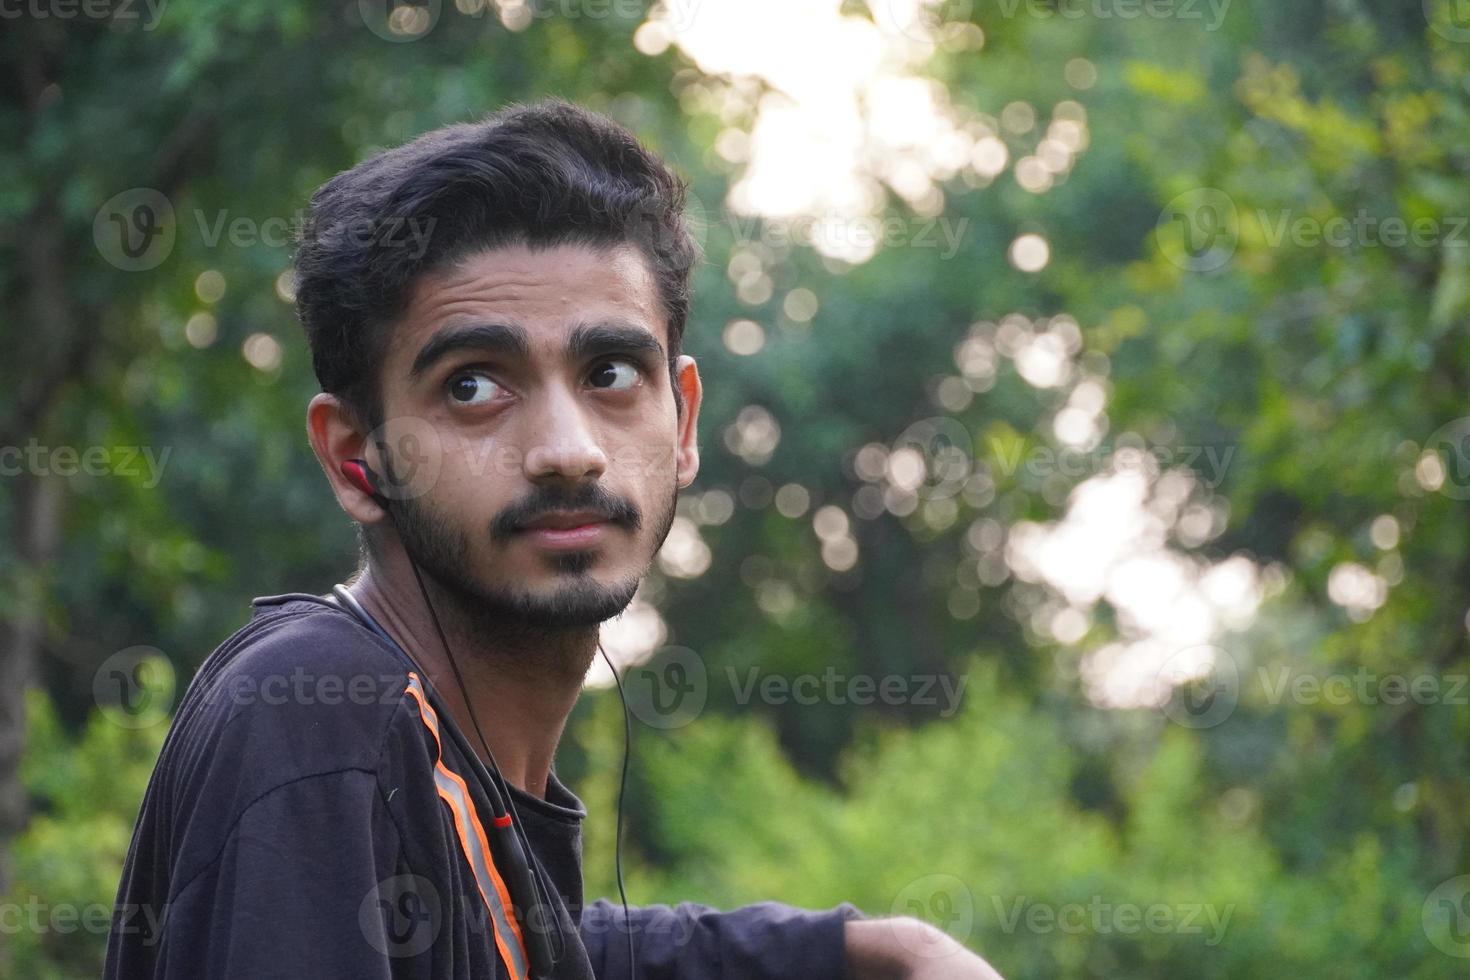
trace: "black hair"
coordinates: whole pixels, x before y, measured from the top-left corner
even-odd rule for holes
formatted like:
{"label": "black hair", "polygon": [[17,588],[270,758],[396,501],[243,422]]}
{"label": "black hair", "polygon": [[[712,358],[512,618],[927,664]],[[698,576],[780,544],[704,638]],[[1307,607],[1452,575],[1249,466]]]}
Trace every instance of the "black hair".
{"label": "black hair", "polygon": [[447,125],[380,153],[333,177],[315,192],[294,256],[296,308],[311,347],[313,368],[323,390],[339,396],[368,431],[383,423],[379,374],[391,324],[405,311],[414,280],[423,274],[444,269],[472,252],[507,245],[636,245],[650,265],[667,323],[667,354],[676,407],[682,413],[683,401],[674,370],[689,312],[691,275],[701,252],[683,217],[687,185],[625,128],[605,116],[557,97],[528,104],[512,104],[475,122]]}

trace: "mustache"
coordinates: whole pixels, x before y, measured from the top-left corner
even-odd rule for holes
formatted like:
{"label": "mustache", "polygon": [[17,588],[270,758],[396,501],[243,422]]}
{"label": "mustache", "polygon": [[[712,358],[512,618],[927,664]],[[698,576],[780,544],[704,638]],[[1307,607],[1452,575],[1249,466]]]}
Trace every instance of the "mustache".
{"label": "mustache", "polygon": [[549,513],[557,511],[588,511],[613,524],[634,531],[642,526],[641,512],[634,504],[613,494],[599,484],[588,484],[576,491],[568,493],[547,488],[538,489],[526,498],[510,506],[497,517],[491,530],[495,537],[505,539],[519,532],[529,523]]}

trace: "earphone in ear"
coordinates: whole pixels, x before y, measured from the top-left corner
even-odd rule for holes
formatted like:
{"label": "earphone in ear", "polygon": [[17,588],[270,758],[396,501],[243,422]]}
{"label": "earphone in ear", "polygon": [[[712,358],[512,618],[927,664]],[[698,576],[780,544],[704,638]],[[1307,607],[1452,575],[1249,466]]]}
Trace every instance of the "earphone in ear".
{"label": "earphone in ear", "polygon": [[386,506],[386,498],[377,487],[377,480],[376,475],[363,459],[354,458],[343,461],[340,465],[340,470],[343,476],[357,488],[369,496],[381,505]]}

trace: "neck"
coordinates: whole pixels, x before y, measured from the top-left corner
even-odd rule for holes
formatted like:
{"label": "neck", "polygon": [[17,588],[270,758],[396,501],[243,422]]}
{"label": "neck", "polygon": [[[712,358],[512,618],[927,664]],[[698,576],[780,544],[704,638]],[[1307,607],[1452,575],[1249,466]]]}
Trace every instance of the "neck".
{"label": "neck", "polygon": [[508,783],[543,800],[556,749],[596,649],[598,627],[549,631],[518,622],[489,622],[460,595],[445,590],[426,574],[422,579],[454,657],[450,661],[405,553],[395,548],[395,554],[382,556],[348,584],[355,597],[412,658],[442,696],[455,722],[488,768],[493,760]]}

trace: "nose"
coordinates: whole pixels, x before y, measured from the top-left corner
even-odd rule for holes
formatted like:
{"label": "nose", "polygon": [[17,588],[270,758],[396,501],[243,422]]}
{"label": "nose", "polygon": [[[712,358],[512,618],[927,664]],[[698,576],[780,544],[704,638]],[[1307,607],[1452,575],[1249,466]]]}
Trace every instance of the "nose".
{"label": "nose", "polygon": [[531,448],[525,454],[525,474],[528,480],[537,481],[559,478],[575,483],[596,481],[607,470],[608,458],[599,443],[595,429],[590,425],[576,396],[558,385],[548,386],[541,411],[533,414],[530,420],[533,427]]}

